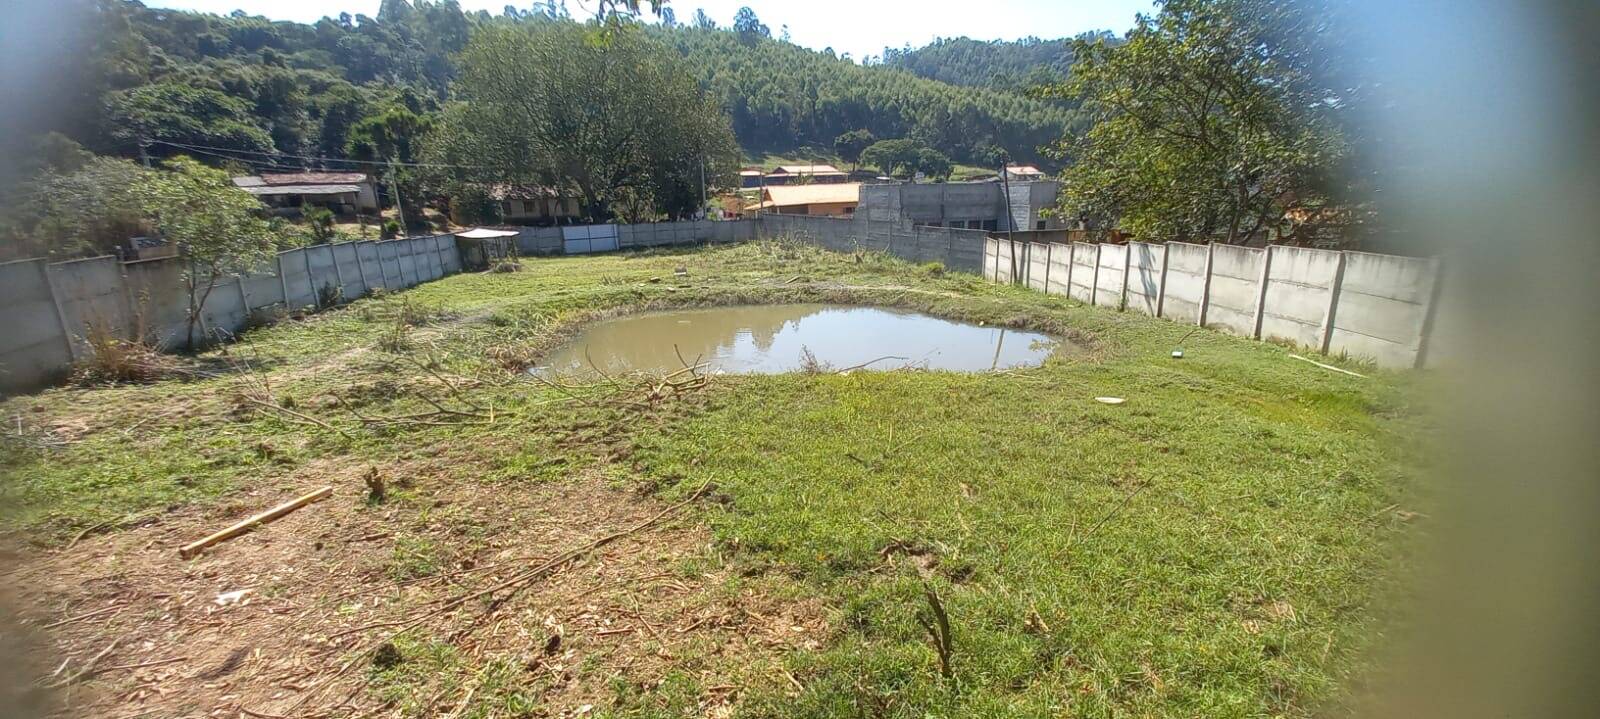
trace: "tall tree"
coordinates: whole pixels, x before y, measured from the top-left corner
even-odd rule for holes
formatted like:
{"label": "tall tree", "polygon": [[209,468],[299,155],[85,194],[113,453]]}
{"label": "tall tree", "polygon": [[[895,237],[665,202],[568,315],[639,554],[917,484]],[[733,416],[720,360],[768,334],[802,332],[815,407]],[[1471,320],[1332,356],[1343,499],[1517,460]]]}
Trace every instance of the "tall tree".
{"label": "tall tree", "polygon": [[226,275],[253,269],[269,257],[275,248],[275,238],[266,221],[260,217],[260,204],[254,197],[232,185],[228,173],[207,167],[186,157],[178,157],[166,162],[168,172],[151,173],[138,187],[143,208],[162,236],[182,249],[184,261],[183,280],[188,299],[186,342],[189,347],[195,346],[204,307],[211,294]]}
{"label": "tall tree", "polygon": [[870,131],[863,129],[856,129],[839,135],[834,141],[835,150],[842,160],[851,163],[853,169],[858,169],[862,153],[878,140]]}
{"label": "tall tree", "polygon": [[748,46],[754,45],[763,39],[770,38],[770,29],[765,24],[761,23],[755,12],[750,7],[746,6],[738,9],[733,22],[733,29],[740,42]]}
{"label": "tall tree", "polygon": [[915,171],[921,173],[931,179],[942,181],[948,178],[953,170],[953,164],[947,156],[940,152],[931,148],[923,148],[918,151],[914,164]]}
{"label": "tall tree", "polygon": [[583,199],[585,214],[593,221],[610,220],[621,202],[645,197],[656,211],[671,216],[689,214],[700,204],[702,171],[709,185],[732,187],[740,155],[726,116],[700,89],[676,55],[630,26],[600,38],[593,29],[571,24],[483,28],[463,54],[460,93],[464,103],[450,126],[456,136],[443,138],[474,164],[491,168],[478,179],[497,182],[535,183],[575,193]]}
{"label": "tall tree", "polygon": [[1080,138],[1067,138],[1052,149],[1057,158],[1072,162],[1065,174],[1064,210],[1150,239],[1215,240],[1233,243],[1258,241],[1293,208],[1317,205],[1326,198],[1327,178],[1347,149],[1335,116],[1349,99],[1325,82],[1319,45],[1328,29],[1316,4],[1283,0],[1163,0],[1155,17],[1141,16],[1123,44],[1078,41],[1070,80],[1051,92],[1083,101],[1094,113],[1094,126]]}
{"label": "tall tree", "polygon": [[861,163],[877,168],[887,176],[909,176],[918,171],[920,163],[924,160],[924,152],[928,150],[927,146],[912,139],[899,138],[879,141],[868,147],[861,155]]}

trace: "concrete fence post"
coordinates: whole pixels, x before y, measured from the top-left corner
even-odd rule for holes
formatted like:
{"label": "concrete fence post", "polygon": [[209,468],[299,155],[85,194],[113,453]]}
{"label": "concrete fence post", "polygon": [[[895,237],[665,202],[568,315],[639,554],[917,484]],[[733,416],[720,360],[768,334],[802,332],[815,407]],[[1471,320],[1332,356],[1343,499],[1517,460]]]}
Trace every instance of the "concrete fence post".
{"label": "concrete fence post", "polygon": [[240,275],[235,275],[236,284],[241,300],[245,323],[249,321],[252,311],[249,299],[249,294],[245,287],[244,277],[241,273]]}
{"label": "concrete fence post", "polygon": [[336,247],[331,242],[327,246],[335,271],[335,276],[339,289],[338,298],[342,299],[345,283],[339,262]]}
{"label": "concrete fence post", "polygon": [[1438,306],[1440,302],[1443,285],[1442,264],[1438,258],[1429,259],[1430,267],[1427,291],[1423,295],[1428,303],[1423,312],[1423,317],[1420,324],[1417,350],[1413,368],[1421,368],[1425,367]]}
{"label": "concrete fence post", "polygon": [[1269,244],[1265,249],[1260,272],[1258,278],[1257,296],[1254,309],[1252,327],[1250,338],[1259,339],[1261,335],[1268,284],[1275,251],[1275,246]]}
{"label": "concrete fence post", "polygon": [[1132,246],[1128,244],[1124,244],[1124,263],[1121,281],[1121,288],[1119,294],[1118,311],[1126,311],[1126,299],[1129,275],[1132,262]]}
{"label": "concrete fence post", "polygon": [[39,259],[36,264],[41,274],[41,277],[54,309],[54,313],[71,361],[75,362],[79,361],[79,354],[73,339],[71,328],[68,323],[50,272],[48,259]]}
{"label": "concrete fence post", "polygon": [[1215,243],[1208,243],[1206,259],[1204,265],[1202,287],[1200,298],[1200,305],[1197,315],[1197,326],[1205,326],[1210,303],[1210,291]]}
{"label": "concrete fence post", "polygon": [[1075,245],[1069,234],[1068,240],[1065,246],[1067,255],[1066,262],[1068,267],[1067,280],[1065,295],[1071,299],[1073,277],[1075,270]]}
{"label": "concrete fence post", "polygon": [[309,251],[306,247],[300,249],[307,276],[307,279],[313,301],[313,306],[318,310],[322,309],[320,294],[309,257]]}
{"label": "concrete fence post", "polygon": [[1089,303],[1092,307],[1097,304],[1098,286],[1098,277],[1100,269],[1101,243],[1093,244],[1094,249],[1093,266],[1091,277],[1091,289]]}
{"label": "concrete fence post", "polygon": [[1047,294],[1049,293],[1054,243],[1046,243],[1045,271],[1044,276],[1043,292]]}
{"label": "concrete fence post", "polygon": [[1154,316],[1161,317],[1164,312],[1164,303],[1167,286],[1167,275],[1170,257],[1170,244],[1165,242],[1162,245],[1162,267],[1158,281],[1157,295]]}
{"label": "concrete fence post", "polygon": [[276,265],[282,293],[282,302],[286,311],[290,311],[290,297],[283,262],[283,252],[278,252],[275,256]]}
{"label": "concrete fence post", "polygon": [[1342,286],[1346,263],[1347,253],[1342,251],[1337,253],[1336,265],[1330,289],[1328,302],[1322,323],[1319,329],[1319,353],[1326,355],[1329,351]]}
{"label": "concrete fence post", "polygon": [[372,288],[364,267],[364,262],[362,258],[361,243],[359,242],[351,243],[356,256],[356,260],[359,278],[363,288],[363,294],[370,294]]}

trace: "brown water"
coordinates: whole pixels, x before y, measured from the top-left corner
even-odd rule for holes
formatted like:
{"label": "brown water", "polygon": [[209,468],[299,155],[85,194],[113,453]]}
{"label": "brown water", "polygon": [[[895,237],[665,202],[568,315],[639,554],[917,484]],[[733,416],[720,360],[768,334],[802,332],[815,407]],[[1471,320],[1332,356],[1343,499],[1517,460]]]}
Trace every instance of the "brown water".
{"label": "brown water", "polygon": [[804,369],[808,353],[824,368],[838,370],[863,366],[880,371],[908,367],[973,372],[1037,365],[1066,342],[1048,335],[955,322],[913,312],[893,309],[812,304],[738,306],[651,313],[597,322],[547,357],[539,374],[593,373],[595,365],[611,374],[632,371],[670,372],[696,361],[709,363],[708,372],[772,374]]}

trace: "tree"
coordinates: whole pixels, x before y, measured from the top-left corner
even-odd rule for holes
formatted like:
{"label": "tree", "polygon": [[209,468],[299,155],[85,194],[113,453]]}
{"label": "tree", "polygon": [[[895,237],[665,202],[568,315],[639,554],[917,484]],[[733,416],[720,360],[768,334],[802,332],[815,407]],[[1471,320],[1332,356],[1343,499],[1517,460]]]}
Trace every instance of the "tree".
{"label": "tree", "polygon": [[701,205],[702,173],[711,186],[732,187],[740,155],[726,115],[702,91],[676,55],[629,26],[601,41],[587,28],[570,24],[481,28],[463,55],[459,88],[464,104],[447,114],[446,132],[437,140],[468,165],[487,167],[474,178],[483,182],[537,184],[580,196],[590,221],[609,221],[623,199],[637,208],[640,197],[666,216],[687,215]]}
{"label": "tree", "polygon": [[878,140],[870,131],[863,129],[855,129],[840,135],[834,141],[834,147],[836,152],[842,160],[851,163],[853,170],[858,168],[862,154],[865,150]]}
{"label": "tree", "polygon": [[953,170],[953,164],[947,156],[936,150],[924,147],[918,151],[914,165],[915,171],[919,172],[932,179],[942,181],[948,178]]}
{"label": "tree", "polygon": [[763,39],[771,38],[770,30],[767,25],[761,23],[755,12],[750,7],[746,6],[738,9],[733,22],[733,29],[740,42],[747,46],[753,46]]}
{"label": "tree", "polygon": [[894,176],[908,176],[915,172],[926,146],[914,140],[901,138],[877,141],[861,153],[861,162],[869,166],[876,167],[885,175]]}
{"label": "tree", "polygon": [[1062,140],[1051,153],[1072,164],[1065,173],[1064,212],[1113,225],[1150,239],[1207,240],[1241,243],[1263,238],[1291,209],[1326,199],[1326,180],[1347,150],[1335,116],[1350,98],[1324,82],[1323,54],[1317,46],[1328,32],[1317,5],[1283,0],[1164,0],[1155,17],[1141,16],[1123,44],[1077,42],[1070,80],[1051,93],[1079,100],[1094,111],[1092,128],[1080,138]]}
{"label": "tree", "polygon": [[178,157],[165,162],[166,172],[153,173],[138,185],[140,204],[164,239],[180,247],[184,261],[183,280],[188,299],[188,317],[185,336],[187,346],[194,347],[205,303],[223,276],[253,269],[269,258],[274,248],[274,239],[267,223],[260,216],[261,205],[254,197],[233,185],[227,172],[210,168],[186,157]]}
{"label": "tree", "polygon": [[146,184],[150,172],[130,161],[103,157],[85,158],[73,154],[52,160],[26,187],[29,199],[10,198],[4,217],[0,217],[0,239],[4,260],[41,256],[63,257],[108,255],[131,237],[146,232],[139,188]]}
{"label": "tree", "polygon": [[718,27],[716,21],[709,16],[703,9],[697,9],[693,18],[693,26],[698,29],[705,30],[714,30]]}
{"label": "tree", "polygon": [[397,104],[376,115],[368,116],[360,121],[351,129],[347,147],[348,156],[361,160],[389,163],[388,173],[390,185],[403,216],[402,221],[407,228],[418,228],[426,225],[419,189],[418,176],[404,165],[413,164],[418,156],[422,137],[431,129],[432,120],[402,105]]}
{"label": "tree", "polygon": [[[216,90],[169,82],[164,82],[110,94],[108,112],[114,135],[121,143],[122,149],[131,153],[137,150],[138,143],[155,141],[216,147],[249,152],[270,153],[275,149],[270,135],[258,124],[250,106],[243,101]],[[156,147],[153,151],[160,154],[171,154],[178,150],[168,147]]]}

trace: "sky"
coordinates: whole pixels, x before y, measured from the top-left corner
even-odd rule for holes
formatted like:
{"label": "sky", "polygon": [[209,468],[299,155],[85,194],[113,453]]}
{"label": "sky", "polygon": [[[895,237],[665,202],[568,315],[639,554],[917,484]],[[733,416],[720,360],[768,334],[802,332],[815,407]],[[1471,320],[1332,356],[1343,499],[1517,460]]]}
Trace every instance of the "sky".
{"label": "sky", "polygon": [[[750,6],[776,37],[787,24],[794,43],[819,50],[828,47],[857,58],[881,54],[884,47],[921,46],[938,37],[970,37],[982,40],[1012,40],[1032,35],[1043,38],[1068,37],[1092,30],[1111,30],[1121,35],[1132,25],[1136,13],[1153,11],[1151,0],[990,0],[977,2],[946,0],[687,0],[669,0],[679,22],[687,23],[699,7],[725,28],[741,6]],[[376,15],[380,0],[144,0],[147,6],[177,8],[225,14],[237,9],[277,20],[311,21],[340,13]],[[465,11],[485,9],[498,15],[508,3],[526,9],[532,0],[458,0]],[[568,9],[576,16],[586,15],[585,6],[592,6],[592,0],[567,0]]]}

